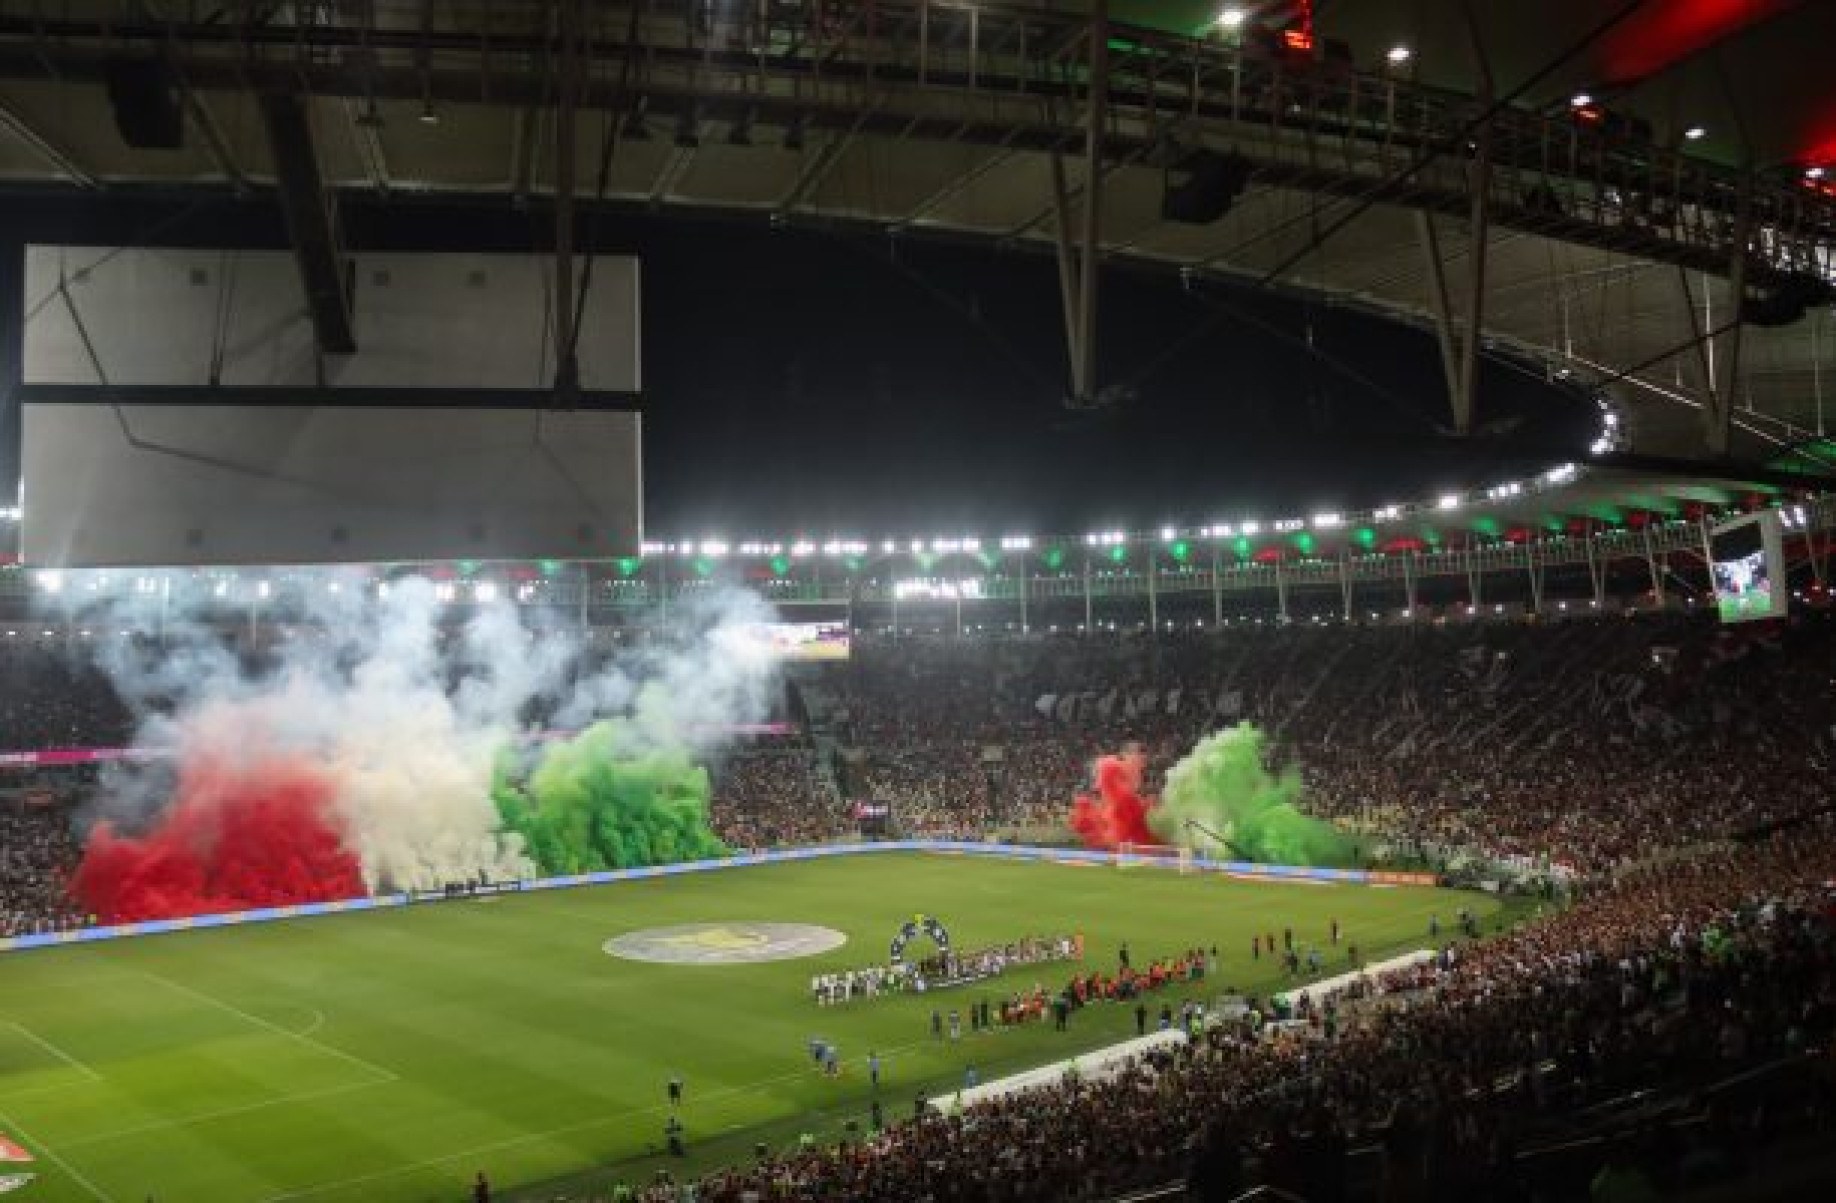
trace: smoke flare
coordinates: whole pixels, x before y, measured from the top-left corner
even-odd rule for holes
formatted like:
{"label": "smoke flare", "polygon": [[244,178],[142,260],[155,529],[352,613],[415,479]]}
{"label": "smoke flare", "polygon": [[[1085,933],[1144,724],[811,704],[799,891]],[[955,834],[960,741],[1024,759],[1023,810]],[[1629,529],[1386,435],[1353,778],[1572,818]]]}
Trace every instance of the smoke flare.
{"label": "smoke flare", "polygon": [[1292,766],[1272,774],[1263,763],[1264,734],[1252,724],[1244,723],[1204,738],[1169,773],[1160,802],[1149,814],[1150,827],[1166,842],[1190,843],[1204,853],[1263,863],[1298,865],[1350,865],[1354,859],[1352,841],[1325,823],[1303,814],[1295,804],[1304,790],[1298,773]]}
{"label": "smoke flare", "polygon": [[69,885],[74,898],[104,922],[132,922],[359,897],[366,892],[358,856],[347,846],[335,816],[333,779],[317,768],[297,761],[273,759],[235,767],[215,760],[193,760],[180,771],[176,800],[151,830],[141,837],[123,836],[106,820],[93,829],[82,860]]}
{"label": "smoke flare", "polygon": [[1070,821],[1087,848],[1112,850],[1125,843],[1155,843],[1155,837],[1148,824],[1148,803],[1139,793],[1145,760],[1139,751],[1131,747],[1119,755],[1099,757],[1095,765],[1095,790],[1076,799]]}
{"label": "smoke flare", "polygon": [[600,722],[577,735],[541,746],[534,770],[520,789],[501,769],[494,793],[505,829],[519,834],[541,872],[568,874],[645,866],[718,856],[728,851],[708,826],[710,784],[707,771],[693,763],[683,748],[645,748],[627,721]]}
{"label": "smoke flare", "polygon": [[[378,582],[341,570],[304,577],[288,604],[298,612],[278,643],[252,656],[206,615],[162,615],[159,639],[109,641],[105,665],[120,695],[143,719],[134,745],[147,756],[111,768],[87,814],[92,824],[75,894],[94,913],[115,920],[170,917],[533,875],[667,862],[723,852],[708,826],[709,779],[695,763],[736,726],[765,716],[779,669],[757,626],[773,614],[760,597],[740,590],[711,589],[677,611],[673,628],[609,662],[584,650],[577,636],[499,598],[476,600],[457,623],[448,596],[419,577]],[[492,771],[498,750],[513,745],[530,721],[585,723],[611,715],[611,724],[541,749],[525,787],[510,787]],[[129,625],[130,599],[97,601],[92,621]]]}

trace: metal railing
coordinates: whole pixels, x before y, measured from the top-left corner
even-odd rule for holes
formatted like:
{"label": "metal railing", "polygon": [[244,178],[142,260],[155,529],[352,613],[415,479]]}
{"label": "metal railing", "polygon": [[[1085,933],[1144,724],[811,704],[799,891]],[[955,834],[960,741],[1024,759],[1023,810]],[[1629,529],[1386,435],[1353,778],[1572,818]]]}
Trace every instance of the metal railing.
{"label": "metal railing", "polygon": [[[1014,151],[1067,148],[1083,133],[1090,23],[1084,14],[1008,5],[896,0],[764,0],[716,5],[700,0],[641,0],[588,6],[582,105],[682,121],[763,124],[846,139],[860,134],[978,143]],[[550,103],[546,77],[559,48],[542,6],[503,0],[426,4],[416,0],[350,0],[332,5],[167,4],[160,20],[132,0],[79,5],[0,1],[0,77],[101,79],[108,57],[141,49],[166,55],[192,88],[291,87],[331,95],[523,105]],[[1467,141],[1480,108],[1472,98],[1338,62],[1293,59],[1253,47],[1111,22],[1104,146],[1109,163],[1161,162],[1173,146],[1227,145],[1270,185],[1466,213],[1474,180]],[[1726,272],[1744,192],[1750,215],[1749,270],[1836,275],[1836,202],[1793,181],[1764,181],[1625,133],[1586,126],[1568,115],[1505,109],[1493,117],[1489,199],[1494,220],[1509,226],[1716,272]]]}

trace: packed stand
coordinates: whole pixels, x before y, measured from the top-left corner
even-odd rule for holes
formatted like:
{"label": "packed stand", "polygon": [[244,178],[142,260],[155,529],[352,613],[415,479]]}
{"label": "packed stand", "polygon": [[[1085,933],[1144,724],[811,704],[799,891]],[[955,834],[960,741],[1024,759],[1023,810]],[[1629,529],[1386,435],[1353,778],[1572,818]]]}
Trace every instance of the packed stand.
{"label": "packed stand", "polygon": [[[1075,1078],[948,1114],[923,1116],[835,1149],[809,1149],[710,1176],[697,1197],[712,1203],[752,1200],[1093,1200],[1186,1175],[1196,1197],[1222,1200],[1259,1181],[1320,1200],[1346,1198],[1353,1149],[1378,1148],[1383,1199],[1528,1198],[1547,1159],[1532,1144],[1567,1145],[1582,1105],[1655,1084],[1686,1094],[1771,1061],[1825,1048],[1836,1029],[1836,936],[1826,882],[1836,876],[1836,827],[1827,818],[1764,843],[1706,851],[1679,869],[1630,875],[1562,913],[1490,942],[1457,944],[1432,968],[1374,1000],[1314,1000],[1309,1024],[1262,1025],[1256,1015],[1217,1025],[1180,1047],[1156,1051],[1103,1081]],[[1642,1196],[1735,1173],[1752,1138],[1735,1124],[1688,1128],[1697,1147],[1679,1149],[1676,1126],[1649,1127],[1653,1146],[1609,1146],[1585,1171],[1643,1186]],[[1828,1127],[1826,1081],[1822,1106],[1806,1110]]]}
{"label": "packed stand", "polygon": [[1816,617],[1781,628],[1731,631],[1695,618],[1641,616],[1555,624],[1259,629],[1149,638],[860,641],[847,674],[848,722],[865,759],[863,791],[890,804],[905,833],[962,837],[1061,822],[1094,757],[1133,737],[1149,752],[1148,793],[1200,735],[1244,719],[1264,727],[1276,755],[1303,768],[1309,810],[1368,836],[1365,852],[1452,868],[1469,861],[1564,879],[1610,871],[1656,847],[1684,846],[1798,815],[1826,802],[1822,781],[1836,758],[1836,622]]}
{"label": "packed stand", "polygon": [[846,815],[827,787],[816,776],[811,752],[806,748],[742,749],[719,763],[713,776],[710,818],[712,829],[730,848],[756,850],[774,846],[808,844],[835,838],[843,829]]}
{"label": "packed stand", "polygon": [[81,926],[87,919],[68,899],[63,885],[81,855],[71,830],[69,815],[63,807],[20,804],[0,801],[0,937],[40,934]]}

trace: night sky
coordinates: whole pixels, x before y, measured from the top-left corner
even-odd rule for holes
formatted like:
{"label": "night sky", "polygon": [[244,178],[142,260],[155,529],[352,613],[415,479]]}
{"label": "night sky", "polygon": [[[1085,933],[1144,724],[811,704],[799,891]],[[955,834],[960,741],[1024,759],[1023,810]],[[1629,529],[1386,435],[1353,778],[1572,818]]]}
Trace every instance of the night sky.
{"label": "night sky", "polygon": [[1102,299],[1100,380],[1127,394],[1100,412],[1074,412],[1064,405],[1067,372],[1054,261],[1040,253],[861,235],[659,223],[628,232],[644,260],[647,525],[654,537],[1060,532],[1301,514],[1418,498],[1579,457],[1592,436],[1592,410],[1577,396],[1545,386],[1537,370],[1494,361],[1483,368],[1478,423],[1495,433],[1465,442],[1451,438],[1436,345],[1427,333],[1268,293],[1185,290],[1172,267],[1106,272]]}

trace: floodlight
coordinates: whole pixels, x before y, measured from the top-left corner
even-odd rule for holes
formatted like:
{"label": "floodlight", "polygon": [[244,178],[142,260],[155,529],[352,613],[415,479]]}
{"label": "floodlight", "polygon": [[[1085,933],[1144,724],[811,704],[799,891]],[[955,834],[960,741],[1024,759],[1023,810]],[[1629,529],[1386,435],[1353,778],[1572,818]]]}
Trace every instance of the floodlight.
{"label": "floodlight", "polygon": [[1393,66],[1401,66],[1407,64],[1412,59],[1412,52],[1409,47],[1402,45],[1397,45],[1390,48],[1386,54],[1386,61]]}

